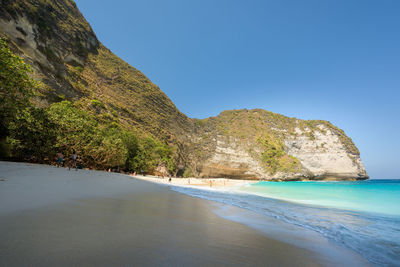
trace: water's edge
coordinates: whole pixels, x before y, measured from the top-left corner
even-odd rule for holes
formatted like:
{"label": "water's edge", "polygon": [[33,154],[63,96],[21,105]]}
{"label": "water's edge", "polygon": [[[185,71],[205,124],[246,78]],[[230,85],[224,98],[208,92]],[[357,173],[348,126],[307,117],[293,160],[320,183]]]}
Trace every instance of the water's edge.
{"label": "water's edge", "polygon": [[[326,257],[332,257],[332,254],[347,255],[348,259],[357,257],[351,253],[346,254],[347,248],[360,255],[374,265],[385,266],[400,265],[400,244],[395,240],[400,240],[400,218],[349,210],[342,210],[337,208],[317,206],[300,203],[295,203],[249,193],[239,189],[224,191],[185,187],[171,186],[172,190],[193,196],[214,201],[247,210],[247,213],[230,208],[221,208],[215,212],[222,217],[245,224],[279,240],[314,251],[321,253]],[[351,264],[355,266],[355,261]],[[328,254],[326,250],[330,250]]]}

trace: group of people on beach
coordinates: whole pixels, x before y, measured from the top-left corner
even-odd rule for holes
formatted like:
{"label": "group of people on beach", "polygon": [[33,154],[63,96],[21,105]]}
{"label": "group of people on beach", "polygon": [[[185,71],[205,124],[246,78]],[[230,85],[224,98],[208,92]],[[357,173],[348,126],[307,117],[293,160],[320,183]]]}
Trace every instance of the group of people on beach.
{"label": "group of people on beach", "polygon": [[[75,168],[76,172],[78,170],[77,161],[78,156],[77,155],[75,151],[73,151],[73,152],[69,159],[70,159],[68,163],[68,170],[72,169],[70,168]],[[57,167],[64,166],[64,161],[65,163],[64,156],[61,152],[58,152],[57,155],[57,161],[56,163]]]}

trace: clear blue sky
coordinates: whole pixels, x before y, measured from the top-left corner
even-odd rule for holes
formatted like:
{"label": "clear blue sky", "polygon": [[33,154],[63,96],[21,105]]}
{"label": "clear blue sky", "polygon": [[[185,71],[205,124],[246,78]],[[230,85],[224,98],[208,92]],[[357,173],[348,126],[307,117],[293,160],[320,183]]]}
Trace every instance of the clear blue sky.
{"label": "clear blue sky", "polygon": [[346,131],[360,149],[363,161],[371,178],[400,178],[400,1],[396,0],[239,0],[144,0],[140,1],[106,0],[76,0],[78,7],[92,26],[100,41],[128,63],[140,70],[164,91],[182,112],[193,118],[203,118],[216,115],[223,110],[245,108],[260,108],[303,119],[321,119],[328,120]]}

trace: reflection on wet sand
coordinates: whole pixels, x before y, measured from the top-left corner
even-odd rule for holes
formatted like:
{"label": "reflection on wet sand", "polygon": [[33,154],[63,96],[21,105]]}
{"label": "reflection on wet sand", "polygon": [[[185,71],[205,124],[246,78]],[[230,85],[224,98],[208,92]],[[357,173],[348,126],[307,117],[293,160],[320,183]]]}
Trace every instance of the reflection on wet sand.
{"label": "reflection on wet sand", "polygon": [[[270,239],[246,226],[220,218],[211,211],[212,202],[198,199],[174,192],[167,188],[129,178],[121,179],[121,175],[110,173],[107,177],[88,180],[84,173],[92,176],[92,172],[81,172],[78,181],[75,176],[63,176],[62,170],[51,170],[57,172],[58,176],[53,182],[43,186],[43,169],[52,167],[31,168],[26,179],[38,179],[30,186],[25,188],[23,178],[8,186],[9,200],[24,198],[25,189],[37,192],[42,191],[41,205],[28,205],[23,209],[20,203],[15,209],[0,213],[0,266],[264,266],[268,265],[279,266],[320,266],[319,260],[308,251]],[[77,188],[81,184],[91,185],[106,193],[90,195],[75,192],[74,199],[66,198],[57,202],[57,190],[61,190],[58,195],[63,196],[62,187],[58,183],[68,183],[72,178]],[[42,205],[50,189],[51,193],[48,205]],[[112,178],[113,185],[107,193],[108,181]],[[5,175],[12,182],[14,178],[11,172]],[[115,183],[122,185],[118,194]],[[7,204],[1,202],[0,209],[4,208]],[[23,171],[18,173],[19,178]]]}

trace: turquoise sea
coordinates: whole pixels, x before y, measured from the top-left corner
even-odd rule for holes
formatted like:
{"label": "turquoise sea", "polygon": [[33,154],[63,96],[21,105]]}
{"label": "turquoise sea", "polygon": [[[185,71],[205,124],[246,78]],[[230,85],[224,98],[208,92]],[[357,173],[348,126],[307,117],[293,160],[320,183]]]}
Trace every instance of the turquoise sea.
{"label": "turquoise sea", "polygon": [[373,180],[359,181],[353,182],[349,181],[337,182],[287,182],[281,183],[273,182],[261,182],[241,189],[241,190],[263,196],[290,201],[298,203],[328,207],[372,213],[391,216],[400,216],[400,180],[380,180],[377,179]]}
{"label": "turquoise sea", "polygon": [[260,182],[238,188],[234,190],[221,191],[217,190],[201,190],[193,188],[176,189],[187,194],[247,209],[252,211],[305,229],[314,231],[322,235],[335,244],[352,250],[359,254],[375,266],[400,266],[400,180],[386,180],[373,179],[365,181],[313,182]]}

